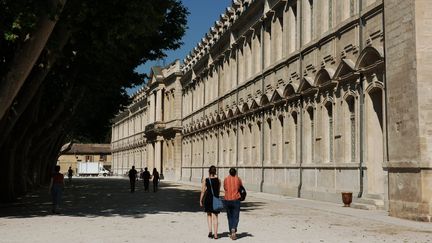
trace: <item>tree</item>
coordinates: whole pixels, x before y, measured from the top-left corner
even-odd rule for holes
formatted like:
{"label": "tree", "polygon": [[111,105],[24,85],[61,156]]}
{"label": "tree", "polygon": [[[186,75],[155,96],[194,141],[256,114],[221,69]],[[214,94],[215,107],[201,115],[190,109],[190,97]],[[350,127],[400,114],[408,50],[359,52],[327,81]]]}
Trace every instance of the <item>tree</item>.
{"label": "tree", "polygon": [[[115,0],[108,1],[102,0],[82,1],[68,1],[62,8],[55,11],[57,15],[56,24],[34,65],[10,103],[1,103],[4,114],[0,119],[0,130],[6,131],[0,138],[0,156],[5,159],[1,162],[7,176],[0,177],[0,193],[7,195],[5,200],[11,200],[31,187],[44,183],[57,159],[59,150],[66,140],[79,139],[89,141],[104,141],[110,126],[109,121],[119,109],[130,101],[125,89],[144,82],[144,76],[136,73],[135,68],[147,61],[163,57],[166,50],[178,48],[181,44],[180,40],[185,31],[187,11],[178,0],[131,0],[127,1]],[[21,47],[18,41],[10,41],[3,35],[0,44],[13,46],[12,52],[2,53],[6,68],[0,67],[3,83],[7,73],[14,72],[16,67],[12,64]],[[24,4],[14,4],[8,1],[3,1],[5,16],[10,16],[11,22],[27,9]],[[37,31],[39,27],[35,24],[39,18],[45,18],[53,12],[40,10],[33,11],[40,17],[29,18],[28,31]]]}

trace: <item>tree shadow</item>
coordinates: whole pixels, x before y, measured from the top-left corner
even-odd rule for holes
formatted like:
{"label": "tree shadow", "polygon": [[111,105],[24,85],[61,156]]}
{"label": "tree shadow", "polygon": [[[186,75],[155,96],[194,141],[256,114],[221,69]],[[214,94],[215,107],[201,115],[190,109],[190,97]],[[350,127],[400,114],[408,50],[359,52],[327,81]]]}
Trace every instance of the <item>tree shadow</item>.
{"label": "tree shadow", "polygon": [[[186,188],[178,184],[164,181],[160,183],[160,187],[157,193],[152,192],[152,183],[150,183],[150,192],[144,192],[142,181],[136,181],[136,191],[132,194],[129,189],[129,180],[121,178],[74,178],[71,185],[66,184],[63,196],[61,211],[61,215],[81,217],[112,217],[116,216],[142,218],[147,214],[161,214],[175,212],[202,212],[203,210],[199,205],[199,199],[200,191],[193,188]],[[21,218],[42,217],[52,215],[51,210],[51,200],[47,186],[18,199],[16,203],[0,204],[0,217],[5,218]],[[254,210],[262,206],[262,203],[256,202],[242,203],[242,211],[247,211]]]}

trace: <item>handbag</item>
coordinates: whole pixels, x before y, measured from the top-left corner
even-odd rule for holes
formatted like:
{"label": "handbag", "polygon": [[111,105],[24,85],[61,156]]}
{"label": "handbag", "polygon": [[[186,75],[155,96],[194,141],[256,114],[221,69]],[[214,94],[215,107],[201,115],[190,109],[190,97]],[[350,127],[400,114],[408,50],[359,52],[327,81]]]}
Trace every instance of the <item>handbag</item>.
{"label": "handbag", "polygon": [[244,201],[246,197],[247,193],[244,187],[241,185],[239,188],[240,199],[238,200],[243,201]]}
{"label": "handbag", "polygon": [[214,193],[210,177],[209,180],[209,181],[212,194],[213,198],[212,199],[213,204],[212,207],[213,205],[213,210],[216,211],[221,211],[224,207],[222,200],[218,197],[215,196]]}

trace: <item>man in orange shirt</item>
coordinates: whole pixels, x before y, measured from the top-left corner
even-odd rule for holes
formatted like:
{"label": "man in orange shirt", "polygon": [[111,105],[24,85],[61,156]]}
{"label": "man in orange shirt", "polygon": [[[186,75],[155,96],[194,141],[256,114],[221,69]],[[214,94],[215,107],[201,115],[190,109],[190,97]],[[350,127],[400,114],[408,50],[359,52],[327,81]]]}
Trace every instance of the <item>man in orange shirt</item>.
{"label": "man in orange shirt", "polygon": [[235,168],[230,168],[228,176],[224,179],[225,201],[225,206],[227,211],[227,215],[230,234],[230,238],[233,240],[236,240],[236,236],[237,228],[239,220],[240,206],[240,196],[239,189],[242,184],[242,182],[238,176]]}

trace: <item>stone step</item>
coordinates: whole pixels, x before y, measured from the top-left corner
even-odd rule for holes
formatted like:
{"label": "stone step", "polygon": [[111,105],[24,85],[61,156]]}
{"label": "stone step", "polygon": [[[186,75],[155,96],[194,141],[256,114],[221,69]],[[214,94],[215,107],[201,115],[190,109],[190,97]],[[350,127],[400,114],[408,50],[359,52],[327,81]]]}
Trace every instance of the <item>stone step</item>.
{"label": "stone step", "polygon": [[367,210],[376,210],[379,208],[376,205],[360,203],[351,203],[350,207],[353,208]]}
{"label": "stone step", "polygon": [[384,201],[380,199],[362,198],[354,198],[352,203],[351,206],[351,207],[356,208],[370,210],[383,210],[384,208]]}

